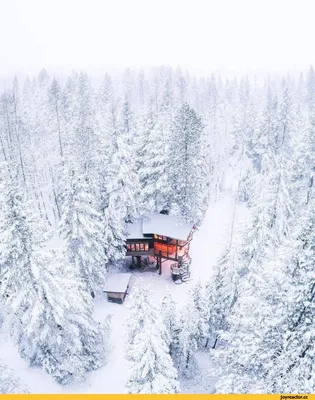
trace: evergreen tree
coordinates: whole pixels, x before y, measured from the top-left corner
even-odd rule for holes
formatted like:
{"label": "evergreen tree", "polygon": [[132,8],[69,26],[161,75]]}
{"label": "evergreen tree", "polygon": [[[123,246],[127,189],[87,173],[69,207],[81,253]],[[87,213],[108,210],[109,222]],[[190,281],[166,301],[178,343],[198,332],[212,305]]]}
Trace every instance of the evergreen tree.
{"label": "evergreen tree", "polygon": [[12,370],[0,360],[0,394],[25,394],[29,393],[29,392],[26,386],[17,378]]}
{"label": "evergreen tree", "polygon": [[292,175],[292,186],[291,190],[292,196],[292,201],[295,215],[300,215],[300,211],[304,209],[305,205],[309,204],[313,197],[312,195],[313,191],[315,166],[315,110],[303,115],[302,109],[299,114],[301,115],[297,128],[298,133],[295,146],[295,150],[292,156],[293,160],[292,161],[294,171]]}
{"label": "evergreen tree", "polygon": [[62,160],[64,156],[64,141],[61,123],[62,113],[61,107],[62,97],[62,92],[61,87],[58,81],[54,79],[49,90],[49,96],[48,100],[52,116],[52,120],[53,130],[55,133],[54,137],[58,137],[57,142],[58,140],[59,154]]}
{"label": "evergreen tree", "polygon": [[178,330],[179,329],[178,325],[176,309],[176,305],[169,290],[168,289],[162,301],[161,308],[161,315],[163,316],[163,320],[165,325],[167,335],[166,339],[170,349],[170,353],[173,358],[174,352],[174,347],[177,340]]}
{"label": "evergreen tree", "polygon": [[151,110],[143,112],[138,132],[137,145],[138,155],[137,160],[137,168],[140,180],[141,190],[142,207],[146,214],[153,212],[159,212],[166,208],[170,190],[168,186],[167,163],[166,145],[163,139],[162,127],[159,121],[155,123],[153,115]]}
{"label": "evergreen tree", "polygon": [[188,106],[189,105],[184,103],[174,121],[170,143],[169,174],[172,190],[174,202],[178,208],[182,217],[186,220],[192,222],[199,222],[202,218],[205,210],[204,208],[207,201],[207,184],[204,173],[206,160],[202,156],[202,140],[203,125],[200,117],[198,117],[195,111]]}
{"label": "evergreen tree", "polygon": [[134,288],[130,306],[130,312],[127,324],[128,334],[127,355],[130,365],[128,382],[126,386],[129,393],[138,394],[169,394],[178,392],[177,372],[174,366],[169,351],[169,347],[166,338],[167,334],[163,322],[151,300],[150,290],[139,282]]}
{"label": "evergreen tree", "polygon": [[174,347],[174,356],[175,364],[179,372],[183,375],[187,377],[193,376],[196,372],[196,360],[195,358],[198,347],[198,338],[199,340],[198,331],[198,316],[196,312],[194,304],[192,299],[190,299],[185,306],[181,311],[179,325],[179,330],[177,340]]}
{"label": "evergreen tree", "polygon": [[55,252],[48,252],[41,251],[37,258],[37,263],[32,263],[33,282],[27,288],[27,297],[17,296],[11,311],[17,314],[19,309],[23,311],[18,321],[14,322],[14,334],[21,356],[33,366],[40,366],[59,383],[66,384],[79,380],[83,380],[86,372],[99,368],[104,364],[105,359],[104,340],[105,332],[101,332],[103,328],[93,321],[92,316],[93,309],[89,296],[84,290],[84,286],[71,265]]}
{"label": "evergreen tree", "polygon": [[3,298],[11,298],[19,292],[28,278],[28,267],[31,261],[32,252],[41,248],[45,240],[45,226],[37,219],[33,215],[32,207],[30,202],[26,200],[19,190],[16,182],[9,173],[8,164],[1,164],[1,195],[0,199],[1,203],[0,236],[1,244],[0,254],[1,294]]}
{"label": "evergreen tree", "polygon": [[44,228],[33,214],[29,204],[25,204],[11,178],[6,175],[6,180],[1,184],[3,196],[1,208],[4,212],[0,232],[3,248],[0,253],[1,271],[1,283],[0,292],[2,300],[10,315],[10,322],[11,332],[21,355],[32,366],[38,366],[42,367],[59,382],[65,384],[84,377],[85,372],[98,368],[103,364],[104,359],[103,340],[100,327],[92,319],[93,308],[88,296],[83,290],[85,286],[79,277],[73,266],[69,265],[54,252],[46,250],[46,237]]}
{"label": "evergreen tree", "polygon": [[[315,296],[315,281],[313,267],[315,259],[315,237],[314,233],[315,221],[315,214],[311,207],[308,212],[301,219],[297,228],[297,233],[292,239],[287,241],[279,253],[272,268],[281,276],[274,276],[280,288],[281,300],[277,305],[280,316],[277,321],[272,321],[282,336],[281,347],[276,340],[276,334],[269,342],[276,355],[271,360],[265,386],[270,385],[274,392],[293,392],[304,393],[313,392],[315,388],[314,369],[314,330],[313,323],[315,316],[314,300]],[[266,345],[264,340],[261,345]]]}
{"label": "evergreen tree", "polygon": [[103,211],[103,220],[104,226],[103,230],[104,234],[103,237],[105,254],[108,261],[109,266],[121,261],[125,256],[125,244],[126,236],[124,228],[123,215],[119,211],[116,206],[114,197],[110,196],[108,202]]}
{"label": "evergreen tree", "polygon": [[99,94],[98,98],[99,96],[100,107],[101,109],[105,109],[108,105],[109,103],[113,101],[114,91],[111,77],[106,73],[104,77],[103,81],[100,87]]}
{"label": "evergreen tree", "polygon": [[311,321],[314,317],[313,301],[314,297],[314,280],[312,272],[312,259],[314,255],[314,231],[315,215],[312,211],[306,213],[297,226],[297,234],[282,245],[279,249],[274,259],[255,271],[251,271],[246,281],[241,286],[241,298],[229,318],[229,331],[224,335],[227,342],[224,350],[218,352],[217,358],[225,371],[224,376],[217,384],[217,391],[227,393],[274,393],[294,391],[300,393],[314,391],[313,366],[313,338]]}
{"label": "evergreen tree", "polygon": [[129,108],[124,109],[124,113],[117,122],[117,110],[112,106],[110,117],[107,126],[108,134],[111,139],[110,144],[111,159],[107,167],[105,187],[104,190],[105,195],[104,202],[105,206],[111,202],[115,205],[118,214],[124,222],[132,221],[137,214],[136,196],[140,193],[138,177],[135,171],[135,163],[130,140],[131,132],[126,130],[130,128],[131,121],[129,117]]}
{"label": "evergreen tree", "polygon": [[222,336],[228,328],[228,318],[236,303],[240,294],[239,287],[240,282],[248,271],[248,263],[250,259],[246,258],[247,253],[243,253],[243,248],[245,248],[246,242],[242,242],[243,238],[247,238],[245,233],[241,231],[245,227],[235,228],[235,215],[232,222],[230,241],[220,256],[213,269],[213,273],[210,279],[205,286],[204,291],[205,304],[204,309],[204,314],[208,321],[206,332],[206,342],[205,347],[209,347],[216,348],[219,340],[223,341]]}
{"label": "evergreen tree", "polygon": [[207,299],[205,287],[199,280],[192,288],[189,294],[193,301],[196,315],[197,319],[197,324],[196,328],[197,332],[197,339],[199,347],[204,347],[207,334],[207,329],[209,314]]}
{"label": "evergreen tree", "polygon": [[311,110],[313,110],[315,103],[315,72],[313,66],[311,66],[308,72],[307,79],[307,83],[306,81],[307,87],[306,86],[307,91],[307,102],[310,109]]}
{"label": "evergreen tree", "polygon": [[70,262],[75,265],[78,272],[86,284],[87,291],[93,295],[101,291],[105,276],[107,259],[105,255],[102,219],[101,215],[97,210],[86,175],[79,177],[78,172],[72,167],[67,167],[64,175],[65,184],[62,208],[62,218],[60,224],[60,232],[66,243],[67,252]]}

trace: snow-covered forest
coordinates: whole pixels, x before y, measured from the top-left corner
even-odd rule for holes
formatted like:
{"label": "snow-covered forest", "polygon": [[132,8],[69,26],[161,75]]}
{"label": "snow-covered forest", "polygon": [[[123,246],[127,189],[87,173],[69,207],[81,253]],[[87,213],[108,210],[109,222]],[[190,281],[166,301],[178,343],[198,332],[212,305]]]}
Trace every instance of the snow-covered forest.
{"label": "snow-covered forest", "polygon": [[[115,339],[123,324],[126,335],[121,358],[126,361],[119,393],[184,393],[188,383],[210,370],[214,382],[212,391],[219,393],[314,393],[315,243],[314,183],[315,167],[315,72],[312,67],[300,76],[269,76],[262,80],[247,78],[224,79],[218,75],[198,77],[179,69],[157,67],[148,72],[128,70],[118,75],[106,74],[99,85],[85,72],[74,72],[68,77],[55,77],[43,69],[37,76],[9,81],[0,96],[0,335],[11,342],[27,369],[39,369],[54,382],[54,390],[73,390],[113,361]],[[192,261],[198,277],[184,285],[187,289],[160,286],[159,301],[153,301],[149,275],[135,281],[125,306],[115,305],[99,319],[94,316],[107,302],[102,291],[107,275],[125,266],[126,223],[162,209],[199,228],[195,240],[217,255],[213,261],[205,258]],[[21,393],[34,391],[23,374],[8,368],[1,355],[6,342],[0,340],[0,393]],[[223,216],[211,221],[211,209],[228,200],[229,226],[220,249],[206,236],[209,225],[223,225]],[[119,308],[124,308],[124,316],[117,324],[110,321]],[[237,215],[240,208],[246,216],[242,225]],[[207,360],[202,369],[199,357]]]}

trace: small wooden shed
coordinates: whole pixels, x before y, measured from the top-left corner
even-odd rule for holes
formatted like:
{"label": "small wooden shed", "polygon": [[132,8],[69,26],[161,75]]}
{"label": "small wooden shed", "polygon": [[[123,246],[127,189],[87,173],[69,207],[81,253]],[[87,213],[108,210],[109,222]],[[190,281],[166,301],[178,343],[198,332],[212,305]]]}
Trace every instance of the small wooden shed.
{"label": "small wooden shed", "polygon": [[131,273],[116,273],[114,274],[108,274],[107,279],[105,284],[104,293],[107,293],[107,297],[108,301],[115,302],[121,304],[123,303],[128,292],[131,277]]}

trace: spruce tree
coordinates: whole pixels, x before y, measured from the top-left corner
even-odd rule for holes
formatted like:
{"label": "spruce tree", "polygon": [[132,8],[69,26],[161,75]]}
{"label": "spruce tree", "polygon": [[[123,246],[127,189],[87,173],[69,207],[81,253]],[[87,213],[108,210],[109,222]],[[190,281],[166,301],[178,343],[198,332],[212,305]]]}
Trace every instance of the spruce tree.
{"label": "spruce tree", "polygon": [[1,183],[2,194],[1,203],[2,216],[0,233],[2,246],[0,254],[1,271],[0,276],[0,294],[5,308],[10,316],[10,331],[22,357],[32,366],[41,367],[51,375],[60,383],[66,384],[76,380],[82,380],[86,372],[100,367],[104,361],[104,345],[102,329],[92,318],[93,309],[90,297],[86,292],[86,287],[74,265],[68,263],[66,259],[60,258],[57,252],[47,250],[47,236],[45,228],[34,213],[30,203],[24,201],[18,190],[14,181],[7,173]]}
{"label": "spruce tree", "polygon": [[150,290],[141,283],[138,283],[133,289],[133,294],[131,299],[130,310],[127,323],[128,340],[127,347],[127,358],[129,361],[129,376],[126,386],[128,393],[139,394],[169,394],[178,392],[177,370],[174,367],[172,359],[169,353],[169,346],[166,339],[167,333],[162,319],[159,315],[156,308],[152,303]]}
{"label": "spruce tree", "polygon": [[266,377],[266,384],[273,388],[274,392],[294,391],[300,393],[313,392],[315,388],[314,371],[314,332],[313,323],[315,316],[314,300],[315,296],[315,282],[313,268],[315,257],[315,237],[314,233],[315,219],[315,213],[310,206],[295,227],[296,231],[292,238],[288,240],[280,250],[272,266],[274,280],[278,283],[282,303],[270,305],[279,309],[277,313],[280,317],[276,323],[277,330],[283,333],[281,346],[276,342],[277,337],[273,337],[270,346],[276,355],[270,360],[268,373]]}
{"label": "spruce tree", "polygon": [[168,172],[169,170],[169,177],[172,189],[172,196],[175,204],[184,220],[194,223],[201,221],[204,214],[204,206],[207,201],[207,183],[205,179],[205,165],[206,161],[203,156],[202,145],[202,134],[204,128],[201,119],[196,112],[185,103],[181,108],[173,123],[171,138],[169,143],[170,151]]}
{"label": "spruce tree", "polygon": [[166,295],[164,297],[162,301],[161,308],[161,315],[163,316],[163,320],[165,325],[167,335],[166,339],[170,349],[170,353],[173,358],[174,353],[174,349],[177,338],[179,328],[178,324],[176,304],[172,297],[170,290],[167,289]]}
{"label": "spruce tree", "polygon": [[13,371],[6,365],[0,360],[0,394],[28,394],[29,392],[26,386],[22,383],[20,379],[16,377],[14,371]]}
{"label": "spruce tree", "polygon": [[194,306],[197,318],[197,337],[198,347],[204,347],[206,339],[207,333],[209,314],[207,299],[206,290],[205,286],[199,280],[193,287],[190,291],[189,295],[191,296]]}
{"label": "spruce tree", "polygon": [[113,266],[116,263],[121,261],[125,256],[125,244],[126,236],[125,231],[124,216],[117,207],[115,203],[114,198],[110,195],[108,202],[103,211],[103,225],[104,223],[103,232],[104,248],[106,257],[109,266]]}
{"label": "spruce tree", "polygon": [[32,262],[32,272],[34,276],[32,284],[27,287],[27,297],[18,296],[11,308],[11,312],[17,314],[19,310],[23,311],[18,320],[14,321],[13,326],[15,340],[18,345],[21,356],[33,366],[41,367],[59,383],[66,384],[83,380],[87,372],[101,367],[105,361],[105,332],[102,332],[102,327],[92,319],[93,306],[82,282],[71,265],[55,251],[46,252],[42,250]]}
{"label": "spruce tree", "polygon": [[141,200],[144,213],[159,212],[167,207],[167,200],[169,197],[169,192],[167,168],[167,161],[166,144],[164,139],[161,125],[159,120],[155,122],[152,110],[144,111],[140,123],[137,140],[137,169],[139,176],[141,188]]}
{"label": "spruce tree", "polygon": [[86,175],[79,176],[79,172],[73,167],[65,167],[64,182],[63,202],[61,210],[62,217],[59,228],[61,235],[65,241],[69,260],[76,268],[86,285],[87,291],[93,295],[101,291],[103,287],[106,271],[106,263],[107,261],[104,249],[104,241],[102,219],[101,215],[98,211],[89,186]]}
{"label": "spruce tree", "polygon": [[179,330],[177,340],[174,347],[174,356],[175,364],[180,374],[186,377],[192,377],[196,372],[196,355],[198,348],[198,341],[199,337],[198,333],[198,317],[193,300],[190,298],[186,305],[181,311],[179,323]]}
{"label": "spruce tree", "polygon": [[307,93],[307,97],[306,99],[310,110],[313,110],[315,103],[315,72],[313,66],[311,66],[308,72],[307,77],[306,85]]}
{"label": "spruce tree", "polygon": [[315,285],[312,269],[314,254],[314,231],[315,215],[310,207],[295,227],[295,234],[284,242],[274,254],[274,258],[251,270],[240,286],[240,297],[228,319],[229,329],[224,335],[226,342],[223,349],[217,353],[217,359],[224,371],[224,378],[218,380],[217,387],[218,392],[231,393],[249,393],[310,392],[314,391],[313,366],[313,330],[311,322],[314,318],[314,311],[313,302],[315,295],[314,289]]}
{"label": "spruce tree", "polygon": [[136,199],[140,191],[138,177],[135,170],[135,158],[133,154],[133,148],[131,142],[132,131],[126,129],[131,129],[131,121],[127,117],[129,114],[124,108],[122,113],[118,114],[119,109],[112,107],[112,109],[107,124],[108,137],[110,138],[109,145],[111,157],[108,164],[106,174],[104,178],[104,205],[103,210],[111,202],[115,205],[117,212],[121,217],[123,222],[132,221],[138,214]]}

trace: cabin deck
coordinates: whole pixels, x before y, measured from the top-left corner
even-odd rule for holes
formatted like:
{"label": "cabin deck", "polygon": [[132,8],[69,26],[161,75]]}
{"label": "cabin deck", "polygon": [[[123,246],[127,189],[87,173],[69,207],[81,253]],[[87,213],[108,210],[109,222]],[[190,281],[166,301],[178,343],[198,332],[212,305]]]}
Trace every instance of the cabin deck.
{"label": "cabin deck", "polygon": [[126,256],[136,256],[134,257],[141,256],[154,256],[155,254],[154,249],[150,249],[147,251],[126,251]]}

